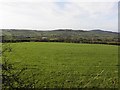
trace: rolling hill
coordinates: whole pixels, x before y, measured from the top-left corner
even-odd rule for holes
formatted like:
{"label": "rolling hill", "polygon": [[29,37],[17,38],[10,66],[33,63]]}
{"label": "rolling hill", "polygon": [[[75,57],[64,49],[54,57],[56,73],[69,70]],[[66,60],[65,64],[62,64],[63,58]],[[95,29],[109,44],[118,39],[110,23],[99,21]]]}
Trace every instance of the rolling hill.
{"label": "rolling hill", "polygon": [[32,30],[16,29],[1,29],[2,31],[2,37],[1,35],[3,42],[10,41],[43,41],[58,42],[70,42],[85,43],[102,42],[100,43],[111,42],[119,42],[119,36],[118,38],[119,33],[115,32],[108,31],[98,30],[100,29],[96,30],[91,30],[87,31],[81,30],[63,29],[53,30],[46,31],[38,30]]}

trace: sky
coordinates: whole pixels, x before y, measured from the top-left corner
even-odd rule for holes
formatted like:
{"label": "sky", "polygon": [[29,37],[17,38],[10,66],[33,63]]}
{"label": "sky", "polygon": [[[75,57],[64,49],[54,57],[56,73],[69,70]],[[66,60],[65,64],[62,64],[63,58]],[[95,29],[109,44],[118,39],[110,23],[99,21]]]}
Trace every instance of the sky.
{"label": "sky", "polygon": [[41,30],[45,30],[64,29],[85,30],[87,30],[100,29],[108,31],[118,32],[118,0],[94,0],[70,0],[43,0],[45,1],[39,0],[41,1],[33,0],[0,0],[0,29],[26,29]]}

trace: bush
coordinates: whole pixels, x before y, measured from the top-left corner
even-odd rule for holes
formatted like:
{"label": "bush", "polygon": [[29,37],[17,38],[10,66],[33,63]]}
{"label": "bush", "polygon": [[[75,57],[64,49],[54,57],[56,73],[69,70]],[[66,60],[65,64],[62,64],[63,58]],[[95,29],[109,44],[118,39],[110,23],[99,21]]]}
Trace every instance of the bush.
{"label": "bush", "polygon": [[[19,70],[15,67],[15,63],[11,63],[10,61],[5,54],[8,53],[12,52],[12,48],[11,48],[10,44],[4,44],[3,47],[3,49],[1,53],[2,53],[2,89],[5,90],[8,88],[10,89],[19,88],[35,88],[35,86],[38,82],[39,81],[34,79],[36,78],[34,78],[37,74],[32,73],[31,76],[27,77],[29,76],[26,76],[26,70],[28,70],[28,68],[26,66],[22,68]],[[25,78],[22,78],[23,75]]]}

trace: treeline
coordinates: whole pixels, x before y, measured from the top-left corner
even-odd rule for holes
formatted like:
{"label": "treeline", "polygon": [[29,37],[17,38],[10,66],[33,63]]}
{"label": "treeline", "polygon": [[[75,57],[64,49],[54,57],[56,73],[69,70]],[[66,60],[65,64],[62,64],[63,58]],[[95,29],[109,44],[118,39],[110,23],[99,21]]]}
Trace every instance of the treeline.
{"label": "treeline", "polygon": [[97,40],[93,41],[95,40],[89,40],[85,39],[81,40],[77,39],[76,40],[72,39],[40,39],[36,40],[38,39],[35,39],[31,40],[33,39],[29,40],[31,39],[27,40],[29,39],[24,39],[12,40],[8,40],[2,39],[2,43],[11,43],[24,42],[60,42],[73,43],[82,43],[95,44],[102,44],[115,45],[120,45],[120,42],[118,42],[110,41],[112,42],[108,41],[104,41],[100,40],[102,41],[95,41]]}
{"label": "treeline", "polygon": [[86,31],[80,30],[65,30],[67,29],[60,30],[44,31],[28,30],[11,30],[13,29],[7,30],[7,29],[2,31],[2,36],[0,36],[0,40],[1,40],[0,42],[6,43],[7,42],[14,42],[12,43],[19,42],[59,42],[76,43],[84,43],[97,44],[101,44],[116,45],[120,45],[120,40],[119,35],[120,33],[107,31],[97,30]]}

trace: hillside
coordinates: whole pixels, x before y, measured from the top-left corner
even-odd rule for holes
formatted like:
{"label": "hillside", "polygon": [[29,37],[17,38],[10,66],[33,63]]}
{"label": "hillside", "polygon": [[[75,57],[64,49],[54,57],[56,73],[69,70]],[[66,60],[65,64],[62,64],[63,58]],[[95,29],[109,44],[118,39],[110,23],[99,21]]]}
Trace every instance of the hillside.
{"label": "hillside", "polygon": [[80,30],[64,29],[61,29],[48,31],[30,30],[26,30],[22,29],[23,30],[18,29],[20,30],[14,29],[2,29],[2,36],[3,42],[6,41],[51,41],[55,42],[53,41],[58,42],[78,42],[76,43],[84,42],[82,43],[86,42],[90,43],[91,42],[118,42],[118,34],[117,32],[113,32],[100,30],[92,30],[88,31]]}

